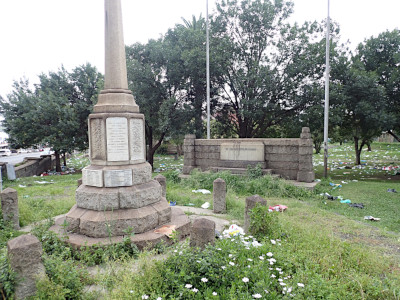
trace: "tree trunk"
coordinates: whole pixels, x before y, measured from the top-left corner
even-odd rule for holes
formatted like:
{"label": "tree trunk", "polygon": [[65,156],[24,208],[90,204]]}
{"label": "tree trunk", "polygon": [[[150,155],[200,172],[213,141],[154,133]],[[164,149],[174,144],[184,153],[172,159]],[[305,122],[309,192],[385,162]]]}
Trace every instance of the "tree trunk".
{"label": "tree trunk", "polygon": [[356,154],[356,165],[360,165],[361,163],[361,154],[363,146],[366,144],[366,141],[363,140],[359,147],[359,139],[358,137],[354,137],[355,150]]}
{"label": "tree trunk", "polygon": [[66,168],[67,165],[66,160],[66,154],[64,151],[62,158],[63,156],[63,164]]}
{"label": "tree trunk", "polygon": [[367,151],[371,152],[372,151],[371,144],[372,143],[367,143]]}
{"label": "tree trunk", "polygon": [[389,132],[387,133],[391,135],[399,142],[400,142],[400,138],[391,130],[386,131]]}
{"label": "tree trunk", "polygon": [[314,146],[316,153],[316,154],[320,154],[321,148],[321,146],[322,144],[318,142],[314,141]]}
{"label": "tree trunk", "polygon": [[56,172],[61,172],[61,168],[60,155],[59,151],[55,151],[54,153],[56,160]]}

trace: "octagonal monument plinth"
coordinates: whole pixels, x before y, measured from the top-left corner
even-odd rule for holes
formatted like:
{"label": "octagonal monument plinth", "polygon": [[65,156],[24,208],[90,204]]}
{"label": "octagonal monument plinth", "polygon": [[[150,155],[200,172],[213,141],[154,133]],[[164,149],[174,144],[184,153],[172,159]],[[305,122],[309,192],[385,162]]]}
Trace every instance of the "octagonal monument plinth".
{"label": "octagonal monument plinth", "polygon": [[[76,247],[98,244],[108,244],[122,241],[126,234],[135,233],[131,240],[141,248],[152,245],[163,240],[169,241],[166,236],[172,229],[178,232],[180,237],[188,235],[190,222],[181,209],[171,208],[162,193],[160,184],[152,179],[151,166],[146,162],[145,133],[145,122],[143,114],[140,114],[132,94],[128,88],[126,67],[125,48],[123,41],[121,4],[121,0],[105,0],[105,88],[100,93],[98,102],[94,107],[94,113],[89,115],[89,150],[91,165],[82,170],[82,184],[76,191],[76,204],[67,214],[64,218],[59,218],[50,230],[68,235],[70,244]],[[165,228],[158,231],[161,226]]]}

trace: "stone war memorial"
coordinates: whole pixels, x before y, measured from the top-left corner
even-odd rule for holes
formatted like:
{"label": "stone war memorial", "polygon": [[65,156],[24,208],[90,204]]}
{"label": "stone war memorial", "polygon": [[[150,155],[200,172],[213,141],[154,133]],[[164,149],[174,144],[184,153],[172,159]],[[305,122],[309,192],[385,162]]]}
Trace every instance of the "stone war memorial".
{"label": "stone war memorial", "polygon": [[122,17],[121,0],[105,0],[105,85],[98,98],[98,102],[94,107],[93,113],[89,115],[88,125],[89,141],[90,165],[82,170],[82,183],[76,191],[76,203],[66,216],[57,220],[51,230],[61,234],[67,233],[69,243],[78,248],[85,245],[106,244],[122,241],[124,236],[131,232],[136,234],[130,239],[140,248],[149,247],[163,240],[168,240],[167,235],[171,228],[177,231],[181,238],[189,234],[190,222],[183,212],[177,208],[170,207],[162,191],[162,187],[158,181],[152,179],[152,170],[150,164],[146,162],[145,131],[144,115],[140,113],[137,105],[131,92],[128,88],[125,49],[122,26]]}

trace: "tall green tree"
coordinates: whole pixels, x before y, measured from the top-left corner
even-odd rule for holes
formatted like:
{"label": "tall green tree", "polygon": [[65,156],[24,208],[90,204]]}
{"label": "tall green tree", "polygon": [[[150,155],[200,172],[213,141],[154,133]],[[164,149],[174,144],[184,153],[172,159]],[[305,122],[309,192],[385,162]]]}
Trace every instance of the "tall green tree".
{"label": "tall green tree", "polygon": [[[392,31],[386,31],[380,34],[376,37],[371,37],[359,45],[357,49],[358,53],[356,58],[362,65],[365,70],[373,72],[377,75],[379,84],[383,86],[385,90],[387,98],[386,105],[387,109],[385,117],[386,122],[385,127],[389,134],[390,134],[400,142],[400,138],[397,134],[400,133],[400,49],[400,29],[396,29]],[[392,131],[395,130],[397,135]]]}
{"label": "tall green tree", "polygon": [[71,152],[76,149],[82,150],[88,148],[87,123],[87,118],[93,107],[94,102],[102,85],[102,76],[90,63],[76,68],[70,74],[62,66],[59,71],[39,75],[40,82],[31,90],[27,81],[14,82],[14,91],[9,95],[7,100],[3,100],[0,104],[4,118],[3,124],[9,136],[9,141],[17,148],[25,148],[41,144],[47,144],[54,150],[56,158],[56,170],[61,171],[60,155]]}
{"label": "tall green tree", "polygon": [[220,116],[229,115],[229,119],[219,118],[220,122],[229,122],[240,137],[263,137],[268,129],[289,119],[304,110],[308,106],[307,99],[298,94],[304,87],[322,77],[324,69],[324,43],[322,27],[316,23],[306,23],[300,27],[298,24],[290,25],[286,22],[292,11],[293,3],[289,1],[251,0],[228,0],[217,2],[217,13],[213,16],[212,27],[212,45],[221,52],[220,57],[217,62],[222,73],[219,79],[224,91],[221,109],[226,112]]}

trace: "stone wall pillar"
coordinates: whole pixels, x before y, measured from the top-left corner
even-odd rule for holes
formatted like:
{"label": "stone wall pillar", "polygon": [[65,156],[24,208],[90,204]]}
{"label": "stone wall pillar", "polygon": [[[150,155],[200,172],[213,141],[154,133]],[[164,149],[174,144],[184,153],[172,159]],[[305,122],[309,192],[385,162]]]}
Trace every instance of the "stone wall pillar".
{"label": "stone wall pillar", "polygon": [[32,296],[36,293],[36,288],[35,281],[39,278],[45,275],[45,269],[41,259],[43,250],[40,242],[34,235],[23,235],[9,241],[7,244],[8,254],[11,267],[17,274],[17,282],[15,288],[15,299],[23,299]]}
{"label": "stone wall pillar", "polygon": [[20,229],[19,222],[18,199],[18,196],[17,191],[11,188],[7,188],[1,192],[1,203],[3,218],[4,221],[9,221],[12,223],[13,227],[16,231]]}
{"label": "stone wall pillar", "polygon": [[214,213],[225,213],[226,211],[226,183],[223,179],[219,178],[217,178],[213,183],[213,209]]}
{"label": "stone wall pillar", "polygon": [[254,208],[259,204],[263,206],[267,206],[267,201],[260,196],[258,195],[254,195],[246,198],[245,207],[244,226],[244,230],[246,234],[249,233],[250,222],[251,216],[251,210]]}
{"label": "stone wall pillar", "polygon": [[297,181],[302,182],[307,182],[309,183],[314,181],[315,175],[313,169],[312,157],[313,153],[313,142],[311,138],[310,129],[307,127],[303,127],[299,142],[299,168],[297,176]]}
{"label": "stone wall pillar", "polygon": [[155,180],[159,182],[161,186],[161,193],[162,197],[166,198],[166,177],[160,174],[156,176],[155,175],[154,180]]}
{"label": "stone wall pillar", "polygon": [[194,221],[192,225],[190,237],[190,246],[193,247],[197,247],[203,249],[208,244],[214,244],[215,240],[215,222],[207,219],[205,218],[201,218],[194,220]]}
{"label": "stone wall pillar", "polygon": [[193,134],[187,134],[185,136],[183,148],[184,152],[184,161],[183,174],[190,174],[191,171],[195,168],[196,168],[195,155],[195,142],[196,136]]}

